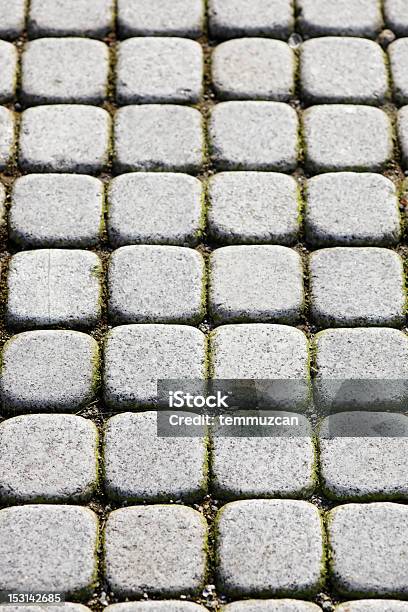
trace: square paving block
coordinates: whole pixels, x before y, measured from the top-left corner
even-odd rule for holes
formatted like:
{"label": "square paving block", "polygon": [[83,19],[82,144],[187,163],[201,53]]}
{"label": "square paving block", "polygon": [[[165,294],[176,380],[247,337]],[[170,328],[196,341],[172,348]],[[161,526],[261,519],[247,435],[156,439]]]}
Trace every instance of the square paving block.
{"label": "square paving block", "polygon": [[9,0],[0,0],[0,38],[8,40],[12,40],[21,35],[25,27],[25,22],[26,0],[13,0],[12,5]]}
{"label": "square paving block", "polygon": [[242,36],[257,36],[287,39],[293,30],[294,26],[294,8],[291,0],[252,0],[248,2],[244,0],[209,0],[209,27],[211,37],[224,39],[231,38],[238,38]]}
{"label": "square paving block", "polygon": [[316,604],[296,599],[286,599],[260,600],[251,599],[247,600],[233,602],[221,608],[221,612],[321,612],[321,608]]}
{"label": "square paving block", "polygon": [[298,0],[299,26],[302,32],[309,37],[322,36],[350,36],[375,38],[383,27],[381,3],[376,0]]}
{"label": "square paving block", "polygon": [[394,96],[397,103],[401,105],[408,103],[408,77],[405,70],[408,60],[408,39],[400,39],[391,44],[388,48],[392,78]]}
{"label": "square paving block", "polygon": [[[11,102],[15,96],[17,81],[17,68],[18,56],[16,47],[12,44],[4,41],[0,41],[0,103],[4,103]],[[1,14],[1,4],[0,6],[0,16]]]}
{"label": "square paving block", "polygon": [[13,112],[7,108],[0,106],[0,171],[5,170],[12,160],[15,141],[15,117]]}
{"label": "square paving block", "polygon": [[408,106],[405,106],[398,111],[398,135],[401,152],[402,164],[405,169],[408,169]]}
{"label": "square paving block", "polygon": [[405,0],[384,0],[384,11],[386,26],[392,30],[397,36],[408,36],[408,6]]}
{"label": "square paving block", "polygon": [[147,3],[143,0],[118,0],[118,15],[117,15],[119,35],[124,39],[133,36],[174,36],[197,38],[203,33],[204,21],[204,4],[203,0],[165,0],[151,0]]}
{"label": "square paving block", "polygon": [[46,36],[77,36],[103,38],[113,29],[115,20],[114,9],[114,0],[75,0],[75,2],[68,2],[64,0],[30,0],[30,8],[28,18],[28,32],[30,37],[35,38]]}
{"label": "square paving block", "polygon": [[[149,601],[143,601],[119,603],[110,605],[104,610],[107,612],[207,612],[207,608],[198,604],[189,601],[169,600],[151,600]],[[0,612],[4,612],[1,609]]]}
{"label": "square paving block", "polygon": [[348,601],[342,604],[335,606],[334,611],[337,612],[408,612],[408,602],[396,600],[382,599],[361,599],[363,600],[352,601]]}

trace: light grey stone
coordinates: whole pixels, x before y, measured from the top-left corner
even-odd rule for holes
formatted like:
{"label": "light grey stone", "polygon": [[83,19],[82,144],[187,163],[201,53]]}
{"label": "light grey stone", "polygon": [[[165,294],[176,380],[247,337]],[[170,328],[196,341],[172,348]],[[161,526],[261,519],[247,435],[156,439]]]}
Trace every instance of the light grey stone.
{"label": "light grey stone", "polygon": [[284,42],[275,40],[251,38],[226,41],[214,48],[211,65],[213,86],[218,98],[226,100],[253,99],[287,101],[294,94],[296,61],[293,50]]}
{"label": "light grey stone", "polygon": [[216,322],[274,321],[290,324],[296,323],[300,318],[304,304],[303,274],[302,261],[298,252],[283,246],[253,245],[249,246],[229,246],[217,249],[210,255],[209,272],[209,308]]}
{"label": "light grey stone", "polygon": [[[89,608],[81,604],[69,603],[70,602],[65,602],[61,604],[47,604],[47,610],[50,612],[89,612]],[[0,605],[0,612],[43,612],[44,608],[44,604],[32,605],[28,604],[14,605],[7,604],[5,605]]]}
{"label": "light grey stone", "polygon": [[343,596],[358,596],[407,597],[408,587],[406,578],[408,570],[408,536],[406,528],[408,517],[408,508],[404,505],[387,502],[366,504],[350,504],[337,507],[328,514],[328,538],[330,550],[329,561],[331,580],[335,589]]}
{"label": "light grey stone", "polygon": [[108,230],[110,242],[116,247],[131,244],[171,244],[183,246],[195,246],[202,233],[204,224],[203,202],[204,198],[202,183],[196,178],[178,173],[141,173],[127,174],[114,178],[110,184],[108,192]]}
{"label": "light grey stone", "polygon": [[102,103],[107,96],[109,65],[109,53],[107,45],[99,41],[80,38],[45,38],[28,42],[22,55],[21,100],[28,106],[51,103],[73,103],[96,104]]}
{"label": "light grey stone", "polygon": [[[11,43],[0,40],[0,103],[6,103],[12,101],[15,96],[17,81],[17,66],[18,56],[16,47]],[[0,8],[0,16],[1,14],[1,6]]]}
{"label": "light grey stone", "polygon": [[10,0],[0,0],[0,38],[8,40],[13,40],[22,34],[25,26],[25,18],[26,0],[13,0],[12,7],[10,4]]}
{"label": "light grey stone", "polygon": [[408,419],[405,415],[374,412],[357,411],[332,415],[324,420],[320,428],[319,443],[319,463],[322,486],[328,498],[339,500],[358,500],[362,501],[392,499],[406,499],[408,495],[408,484],[406,476],[406,458],[408,451]]}
{"label": "light grey stone", "polygon": [[401,152],[402,162],[404,168],[408,170],[408,106],[404,106],[403,108],[398,111],[398,134]]}
{"label": "light grey stone", "polygon": [[320,612],[321,608],[313,603],[292,599],[257,600],[251,599],[249,600],[233,602],[221,608],[221,612]]}
{"label": "light grey stone", "polygon": [[294,9],[291,0],[253,0],[249,3],[244,0],[209,0],[209,23],[210,35],[215,38],[225,39],[230,38],[237,38],[241,36],[258,36],[278,38],[286,40],[293,30],[294,26]]}
{"label": "light grey stone", "polygon": [[116,69],[116,94],[119,104],[156,103],[198,103],[203,90],[203,53],[201,45],[193,40],[169,37],[146,37],[129,39],[119,44]]}
{"label": "light grey stone", "polygon": [[273,243],[291,245],[297,241],[299,229],[300,192],[296,182],[292,177],[278,173],[256,172],[222,172],[211,177],[208,186],[208,229],[213,239],[223,243]]}
{"label": "light grey stone", "polygon": [[399,326],[404,324],[406,295],[402,258],[392,250],[373,247],[337,247],[328,249],[322,249],[311,254],[310,259],[311,307],[312,318],[320,325],[328,327],[345,327],[379,325],[386,326]]}
{"label": "light grey stone", "polygon": [[321,519],[318,509],[308,502],[293,500],[247,500],[230,503],[223,507],[217,517],[217,556],[218,560],[217,579],[219,589],[231,596],[280,596],[303,595],[310,596],[319,591],[323,582],[324,554]]}
{"label": "light grey stone", "polygon": [[408,7],[405,0],[384,0],[384,12],[386,24],[397,36],[408,36]]}
{"label": "light grey stone", "polygon": [[73,247],[82,248],[95,246],[98,244],[103,226],[104,188],[102,181],[88,176],[46,174],[38,175],[33,174],[17,178],[13,185],[11,196],[11,207],[9,213],[9,228],[10,238],[18,245],[25,248],[36,247]]}
{"label": "light grey stone", "polygon": [[196,109],[173,105],[151,105],[128,106],[117,111],[115,121],[115,152],[114,167],[116,172],[143,171],[174,171],[192,173],[198,173],[204,161],[204,141],[201,113]]}
{"label": "light grey stone", "polygon": [[5,169],[10,163],[14,154],[15,136],[15,120],[14,113],[7,108],[0,106],[0,171]]}
{"label": "light grey stone", "polygon": [[77,36],[103,38],[114,28],[114,0],[77,0],[73,3],[65,0],[30,0],[30,7],[28,19],[28,30],[30,37],[37,38],[43,36]]}
{"label": "light grey stone", "polygon": [[2,543],[2,553],[0,557],[0,590],[16,592],[58,592],[67,596],[86,597],[90,595],[96,581],[97,561],[96,553],[98,526],[97,516],[89,509],[81,507],[43,504],[37,505],[16,506],[0,510],[0,539]]}
{"label": "light grey stone", "polygon": [[101,286],[102,266],[101,261],[95,253],[80,250],[42,249],[22,252],[13,255],[10,261],[7,282],[8,294],[6,310],[6,321],[11,328],[26,329],[36,327],[49,327],[60,326],[86,328],[95,326],[101,315]]}
{"label": "light grey stone", "polygon": [[182,499],[186,501],[201,499],[207,493],[207,455],[205,439],[198,437],[161,437],[157,435],[157,412],[144,412],[139,414],[129,413],[113,416],[107,423],[104,440],[104,463],[105,489],[110,497],[117,500],[158,502]]}
{"label": "light grey stone", "polygon": [[41,414],[19,416],[3,421],[0,425],[0,498],[7,503],[88,501],[94,493],[97,482],[97,456],[98,434],[95,425],[90,421],[78,416],[68,415],[47,415]]}
{"label": "light grey stone", "polygon": [[315,399],[324,409],[339,410],[352,408],[361,410],[394,409],[401,411],[408,402],[408,338],[406,334],[398,330],[383,328],[360,329],[331,329],[323,331],[316,335],[316,365],[317,371],[314,383]]}
{"label": "light grey stone", "polygon": [[381,9],[381,3],[376,0],[298,0],[299,20],[299,26],[302,32],[310,37],[319,36],[351,36],[375,38],[382,28],[383,24]]}
{"label": "light grey stone", "polygon": [[5,204],[7,195],[6,190],[3,184],[0,181],[0,232],[6,232],[6,209]]}
{"label": "light grey stone", "polygon": [[196,250],[175,246],[138,245],[122,247],[113,252],[110,261],[108,278],[109,300],[109,315],[115,323],[170,323],[174,322],[197,323],[203,318],[205,311],[204,295],[205,289],[205,267],[203,257]]}
{"label": "light grey stone", "polygon": [[288,172],[295,169],[297,163],[298,145],[298,122],[297,115],[294,109],[288,105],[278,102],[248,101],[230,101],[216,105],[212,111],[209,126],[209,132],[211,156],[216,167],[222,170],[276,170],[284,172]]}
{"label": "light grey stone", "polygon": [[397,191],[392,181],[378,174],[366,173],[348,173],[338,172],[314,177],[308,180],[306,189],[305,232],[307,241],[316,246],[352,245],[357,246],[384,246],[397,244],[401,237],[401,221]]}
{"label": "light grey stone", "polygon": [[84,105],[61,105],[47,106],[26,109],[22,114],[22,119],[20,131],[19,164],[24,171],[35,172],[74,172],[95,174],[103,170],[107,163],[110,138],[111,120],[107,111],[103,109]]}
{"label": "light grey stone", "polygon": [[380,109],[363,106],[339,104],[314,106],[303,113],[303,131],[305,142],[305,148],[306,166],[310,172],[325,172],[346,170],[367,171],[380,171],[393,156],[393,144],[391,123],[386,113]]}
{"label": "light grey stone", "polygon": [[197,329],[183,325],[138,325],[119,326],[110,331],[107,337],[105,351],[104,394],[106,403],[111,407],[124,409],[129,408],[154,406],[157,402],[157,381],[163,379],[203,379],[205,374],[205,335]]}
{"label": "light grey stone", "polygon": [[363,599],[356,601],[349,601],[338,605],[334,608],[335,612],[408,612],[408,602],[395,600],[371,599]]}
{"label": "light grey stone", "polygon": [[306,41],[301,47],[300,76],[301,91],[302,99],[310,103],[329,103],[342,102],[379,105],[383,103],[389,95],[388,78],[385,60],[385,55],[380,45],[370,40],[348,37],[325,37]]}
{"label": "light grey stone", "polygon": [[204,19],[204,0],[173,0],[169,2],[165,0],[151,0],[148,4],[143,0],[118,0],[118,28],[121,38],[127,38],[133,36],[175,36],[197,38],[203,33]]}
{"label": "light grey stone", "polygon": [[[404,38],[393,42],[387,49],[389,55],[394,97],[398,104],[408,104],[408,79],[405,68],[408,61],[408,39]],[[407,17],[407,28],[408,26],[408,15]]]}
{"label": "light grey stone", "polygon": [[203,588],[206,569],[206,560],[205,549],[207,533],[207,526],[204,517],[196,511],[188,507],[176,505],[157,505],[132,507],[114,511],[108,517],[105,532],[105,556],[106,578],[112,591],[120,597],[142,597],[146,592],[150,595],[176,597],[182,594],[195,594]]}
{"label": "light grey stone", "polygon": [[53,330],[28,331],[14,336],[4,346],[2,358],[2,378],[0,387],[3,410],[21,412],[40,411],[44,412],[61,411],[77,412],[81,407],[91,402],[97,389],[99,360],[97,342],[91,337],[78,331]]}
{"label": "light grey stone", "polygon": [[119,603],[110,605],[104,610],[107,612],[207,612],[207,608],[198,604],[189,601],[167,600],[160,601],[158,600],[151,600],[149,601],[143,601]]}

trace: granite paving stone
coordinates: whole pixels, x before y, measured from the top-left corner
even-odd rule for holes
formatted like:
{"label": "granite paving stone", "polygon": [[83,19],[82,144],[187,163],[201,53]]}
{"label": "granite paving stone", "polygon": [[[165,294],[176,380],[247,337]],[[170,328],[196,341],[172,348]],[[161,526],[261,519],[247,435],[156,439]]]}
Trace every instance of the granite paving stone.
{"label": "granite paving stone", "polygon": [[408,36],[408,7],[404,0],[384,0],[384,12],[386,24],[397,36]]}
{"label": "granite paving stone", "polygon": [[98,433],[92,421],[74,415],[49,415],[39,414],[19,416],[3,421],[0,425],[0,497],[5,503],[48,502],[87,502],[95,491],[97,480],[97,455]]}
{"label": "granite paving stone", "polygon": [[12,160],[14,152],[15,136],[15,117],[13,112],[6,107],[0,106],[0,171],[5,170]]}
{"label": "granite paving stone", "polygon": [[300,202],[300,191],[295,180],[291,177],[283,174],[270,172],[221,172],[211,177],[208,184],[208,196],[209,204],[207,216],[208,229],[212,238],[219,242],[228,244],[239,243],[255,243],[259,244],[266,243],[289,245],[296,243],[300,228],[299,218]]}
{"label": "granite paving stone", "polygon": [[0,0],[0,39],[12,40],[18,37],[23,32],[25,25],[25,18],[26,0],[14,0],[11,7],[10,4],[10,0]]}
{"label": "granite paving stone", "polygon": [[115,151],[114,168],[117,173],[136,171],[174,171],[192,173],[198,173],[204,161],[204,142],[201,113],[196,109],[173,105],[163,105],[152,104],[148,105],[130,106],[118,110],[115,117],[114,140]]}
{"label": "granite paving stone", "polygon": [[218,98],[225,100],[265,100],[286,101],[294,95],[296,60],[293,50],[286,43],[282,41],[259,38],[244,38],[227,41],[215,47],[213,52],[211,65],[213,86]]}
{"label": "granite paving stone", "polygon": [[239,601],[233,602],[221,608],[221,612],[317,612],[322,611],[320,607],[313,603],[294,599],[286,599],[258,600],[251,599],[249,600]]}
{"label": "granite paving stone", "polygon": [[94,177],[65,174],[34,174],[16,178],[11,193],[11,206],[9,212],[9,232],[11,240],[20,247],[26,248],[49,247],[72,247],[83,248],[96,246],[99,242],[103,225],[104,191],[103,183]]}
{"label": "granite paving stone", "polygon": [[95,174],[103,170],[107,163],[110,137],[111,123],[110,117],[107,111],[103,109],[85,105],[46,105],[33,108],[29,108],[22,113],[19,148],[19,163],[22,169],[27,172],[70,172]]}
{"label": "granite paving stone", "polygon": [[118,597],[142,597],[144,593],[164,597],[176,597],[182,594],[195,594],[203,588],[205,579],[206,567],[205,549],[207,533],[207,525],[203,515],[188,507],[173,505],[157,505],[132,507],[114,511],[108,517],[104,534],[106,578],[111,589]]}
{"label": "granite paving stone", "polygon": [[119,34],[123,38],[128,38],[132,36],[175,36],[197,38],[203,33],[204,21],[204,0],[173,0],[169,3],[165,0],[151,0],[148,4],[142,0],[118,0],[118,8],[117,22]]}
{"label": "granite paving stone", "polygon": [[[64,603],[58,604],[47,604],[47,610],[50,612],[89,612],[90,608],[78,603],[70,603],[65,601]],[[43,605],[39,604],[28,604],[14,605],[7,604],[3,605],[0,605],[0,612],[42,612],[44,608],[44,603]]]}
{"label": "granite paving stone", "polygon": [[2,364],[2,377],[0,388],[3,410],[15,412],[52,412],[59,411],[76,412],[83,406],[92,401],[98,385],[98,345],[93,338],[81,332],[65,330],[41,330],[20,333],[7,341],[3,349]]}
{"label": "granite paving stone", "polygon": [[5,215],[6,217],[6,205],[5,207],[7,195],[6,190],[4,185],[0,181],[0,232],[5,230],[6,222]]}
{"label": "granite paving stone", "polygon": [[108,192],[108,231],[111,244],[116,247],[132,244],[172,244],[182,246],[195,246],[204,230],[203,187],[200,181],[193,177],[179,173],[145,173],[141,172],[128,174],[116,177],[111,181]]}
{"label": "granite paving stone", "polygon": [[249,3],[244,0],[209,0],[209,28],[211,37],[218,39],[237,38],[241,36],[256,36],[287,39],[294,27],[294,9],[291,0],[253,0]]}
{"label": "granite paving stone", "polygon": [[120,43],[117,54],[116,75],[116,96],[119,104],[155,103],[198,103],[203,90],[203,53],[201,45],[195,41],[187,39],[171,37],[146,37],[144,38],[132,38]]}
{"label": "granite paving stone", "polygon": [[394,96],[397,103],[401,105],[408,103],[408,78],[404,69],[408,60],[408,39],[404,38],[394,41],[387,49],[389,56]]}
{"label": "granite paving stone", "polygon": [[30,6],[28,18],[28,32],[30,37],[35,38],[46,36],[57,36],[61,37],[70,36],[77,36],[103,38],[113,29],[115,17],[114,12],[114,0],[75,0],[75,2],[66,2],[66,0],[30,0]]}
{"label": "granite paving stone", "polygon": [[0,509],[0,539],[2,543],[2,553],[0,557],[0,590],[16,592],[58,592],[67,596],[86,598],[92,592],[96,579],[97,561],[96,552],[98,532],[98,520],[96,514],[87,508],[65,505],[25,505]]}
{"label": "granite paving stone", "polygon": [[324,36],[351,36],[375,38],[383,27],[381,4],[375,0],[298,0],[297,6],[299,13],[299,26],[302,32],[309,37]]}
{"label": "granite paving stone", "polygon": [[[323,567],[324,552],[321,519],[318,509],[310,503],[296,500],[247,500],[230,503],[223,507],[217,516],[217,582],[221,591],[233,597],[244,596],[311,596],[319,591],[323,580]],[[241,554],[245,549],[245,555]]]}
{"label": "granite paving stone", "polygon": [[405,169],[408,169],[408,106],[405,106],[398,111],[398,135],[401,152],[402,164]]}
{"label": "granite paving stone", "polygon": [[212,111],[209,126],[209,133],[211,157],[217,169],[222,170],[273,170],[288,172],[295,169],[297,163],[298,149],[298,119],[295,110],[290,106],[280,102],[250,101],[230,101],[217,104]]}
{"label": "granite paving stone", "polygon": [[18,56],[16,47],[11,43],[1,40],[0,43],[0,103],[6,103],[11,101],[14,99],[17,85],[17,66]]}
{"label": "granite paving stone", "polygon": [[143,601],[119,603],[109,605],[105,610],[108,612],[206,612],[207,608],[198,604],[189,601],[167,600],[159,601],[161,600],[151,600],[149,601]]}
{"label": "granite paving stone", "polygon": [[335,612],[408,612],[408,602],[396,600],[380,599],[363,599],[356,601],[348,601],[335,607]]}

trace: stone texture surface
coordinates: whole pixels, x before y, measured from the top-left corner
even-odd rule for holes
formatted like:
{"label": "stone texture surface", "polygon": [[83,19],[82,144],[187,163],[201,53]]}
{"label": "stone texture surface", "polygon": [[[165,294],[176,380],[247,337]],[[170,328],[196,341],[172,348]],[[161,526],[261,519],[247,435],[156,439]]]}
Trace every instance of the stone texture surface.
{"label": "stone texture surface", "polygon": [[109,314],[112,320],[118,323],[170,323],[175,322],[198,323],[205,314],[204,292],[204,259],[196,250],[175,246],[137,245],[122,247],[113,252],[110,261],[108,279],[109,301]]}
{"label": "stone texture surface", "polygon": [[384,12],[386,24],[397,36],[408,36],[408,7],[404,0],[384,0]]}
{"label": "stone texture surface", "polygon": [[123,246],[131,244],[171,244],[183,246],[194,246],[198,241],[203,230],[204,221],[203,216],[203,187],[200,181],[193,177],[178,173],[144,173],[140,172],[115,177],[108,188],[108,230],[110,242],[115,246]]}
{"label": "stone texture surface", "polygon": [[74,103],[95,104],[102,103],[107,96],[109,64],[109,53],[107,45],[100,41],[71,37],[73,38],[50,38],[40,39],[28,42],[22,55],[22,66],[21,99],[28,107],[36,104],[61,103]]}
{"label": "stone texture surface", "polygon": [[316,246],[335,246],[340,245],[367,246],[384,246],[397,244],[401,237],[401,219],[397,191],[392,181],[378,174],[366,173],[348,173],[338,172],[314,177],[308,180],[306,190],[305,231],[307,241]]}
{"label": "stone texture surface", "polygon": [[379,109],[362,106],[333,104],[312,107],[303,113],[303,132],[305,141],[306,165],[311,172],[325,172],[346,170],[365,171],[380,171],[391,158],[393,154],[392,130],[390,121],[385,112]]}
{"label": "stone texture surface", "polygon": [[9,0],[0,0],[0,38],[8,40],[12,40],[18,37],[24,29],[25,25],[25,12],[26,4],[25,0],[14,0],[12,7],[11,8]]}
{"label": "stone texture surface", "polygon": [[189,601],[167,600],[162,601],[156,600],[149,601],[141,601],[112,604],[105,608],[108,612],[206,612],[207,608],[198,604]]}
{"label": "stone texture surface", "polygon": [[258,99],[264,100],[286,101],[294,94],[296,61],[294,52],[285,42],[259,38],[244,38],[225,42],[215,47],[212,56],[211,66],[213,87],[219,99],[232,100]]}
{"label": "stone texture surface", "polygon": [[175,36],[197,38],[202,34],[204,22],[204,5],[203,0],[174,0],[170,3],[165,0],[151,0],[148,4],[142,0],[118,0],[118,29],[121,37],[126,38],[133,36]]}
{"label": "stone texture surface", "polygon": [[253,246],[230,246],[217,249],[210,255],[209,272],[209,308],[215,322],[273,321],[292,324],[299,320],[304,304],[303,271],[301,258],[295,251],[283,246],[255,245]]}
{"label": "stone texture surface", "polygon": [[202,93],[203,69],[203,52],[200,44],[191,40],[172,37],[148,37],[129,39],[119,44],[116,68],[116,94],[119,104],[156,103],[197,103]]}
{"label": "stone texture surface", "polygon": [[116,409],[154,406],[157,401],[157,379],[202,379],[205,373],[205,337],[203,333],[192,327],[177,325],[140,325],[119,326],[110,331],[107,337],[105,352],[104,397],[108,405]]}
{"label": "stone texture surface", "polygon": [[14,114],[12,111],[5,107],[0,106],[0,171],[4,170],[10,163],[12,159],[14,150],[15,136],[14,132],[15,130],[15,119]]}
{"label": "stone texture surface", "polygon": [[406,597],[408,588],[406,579],[408,558],[408,540],[406,526],[408,510],[405,506],[388,502],[367,504],[350,504],[338,507],[331,511],[328,518],[328,536],[331,555],[330,560],[330,572],[333,585],[342,596],[358,596]]}
{"label": "stone texture surface", "polygon": [[2,360],[2,378],[0,387],[3,410],[20,412],[41,411],[45,412],[60,411],[77,412],[81,407],[92,401],[97,387],[98,346],[95,340],[82,332],[58,330],[42,330],[40,331],[24,332],[12,337],[4,346]]}
{"label": "stone texture surface", "polygon": [[11,239],[19,246],[24,248],[41,247],[74,247],[83,248],[98,245],[103,224],[104,188],[102,182],[96,178],[87,176],[46,174],[40,175],[35,174],[17,178],[13,185],[11,197],[11,207],[9,213],[9,231]]}
{"label": "stone texture surface", "polygon": [[299,222],[300,192],[295,180],[291,177],[279,173],[255,172],[221,172],[211,177],[208,184],[208,193],[209,205],[207,217],[208,228],[212,238],[221,243],[272,243],[288,245],[295,243],[299,232]]}
{"label": "stone texture surface", "polygon": [[101,287],[102,265],[100,258],[94,253],[80,250],[41,249],[39,250],[23,252],[13,255],[10,261],[7,281],[8,293],[6,312],[7,323],[13,328],[26,329],[37,327],[50,327],[59,326],[85,328],[96,326],[101,314]]}
{"label": "stone texture surface", "polygon": [[30,0],[30,9],[28,19],[28,30],[30,37],[53,36],[78,36],[102,38],[110,32],[114,25],[114,0],[76,0],[68,3],[64,0]]}
{"label": "stone texture surface", "polygon": [[7,503],[88,501],[94,493],[97,482],[97,453],[98,435],[96,427],[91,421],[78,416],[68,415],[47,415],[41,414],[19,416],[3,421],[0,425],[0,498]]}
{"label": "stone texture surface", "polygon": [[299,20],[299,28],[308,36],[351,36],[375,38],[382,28],[383,23],[380,3],[373,0],[298,0]]}
{"label": "stone texture surface", "polygon": [[[317,508],[307,502],[291,500],[250,500],[230,503],[223,507],[217,517],[217,552],[218,558],[217,579],[220,589],[232,596],[270,596],[311,595],[317,592],[322,583],[323,561],[323,545],[321,519]],[[245,549],[245,555],[241,554]]]}
{"label": "stone texture surface", "polygon": [[108,112],[100,108],[83,105],[64,105],[50,106],[46,105],[35,108],[29,108],[22,113],[19,148],[19,164],[24,171],[33,172],[70,172],[95,174],[103,170],[107,163],[111,125],[111,121]]}
{"label": "stone texture surface", "polygon": [[250,101],[230,101],[216,105],[212,111],[209,126],[210,149],[212,158],[217,169],[224,170],[276,170],[288,173],[296,167],[298,151],[298,121],[296,111],[288,105],[278,102]]}
{"label": "stone texture surface", "polygon": [[215,38],[237,38],[241,36],[258,36],[287,39],[294,27],[294,19],[293,6],[290,0],[253,0],[249,3],[244,0],[209,0],[209,23],[210,35]]}
{"label": "stone texture surface", "polygon": [[151,105],[129,106],[121,109],[116,113],[114,137],[115,149],[114,167],[117,173],[132,171],[174,171],[192,173],[198,173],[204,160],[204,142],[202,128],[202,118],[200,112],[196,109],[183,107],[175,105]]}
{"label": "stone texture surface", "polygon": [[337,247],[315,251],[310,257],[311,311],[313,319],[320,325],[327,327],[345,327],[378,325],[396,327],[402,325],[405,320],[405,304],[406,300],[402,258],[392,250],[373,247]]}
{"label": "stone texture surface", "polygon": [[233,602],[221,608],[222,612],[318,612],[322,609],[316,604],[296,599],[285,599],[263,600],[257,600],[252,599],[248,600]]}
{"label": "stone texture surface", "polygon": [[[391,44],[388,48],[392,78],[394,96],[398,104],[408,104],[408,78],[405,69],[404,69],[408,61],[408,39],[399,39]],[[407,17],[407,28],[408,26],[408,15]]]}
{"label": "stone texture surface", "polygon": [[116,510],[108,516],[105,532],[105,552],[106,578],[111,589],[120,597],[142,597],[145,592],[150,595],[176,597],[182,594],[195,594],[203,587],[206,568],[205,550],[206,536],[206,523],[204,517],[194,510],[183,506],[157,505],[144,507],[134,507]]}
{"label": "stone texture surface", "polygon": [[[47,604],[47,609],[50,612],[89,612],[89,608],[81,604],[65,602],[61,604]],[[44,605],[27,604],[17,605],[10,606],[10,603],[5,605],[0,605],[0,612],[10,612],[11,609],[14,612],[40,612],[44,609]]]}
{"label": "stone texture surface", "polygon": [[27,505],[20,507],[16,506],[0,510],[0,538],[2,542],[2,553],[0,557],[0,590],[16,592],[57,592],[70,596],[84,598],[92,591],[96,577],[97,562],[96,553],[98,525],[97,516],[89,509],[72,506],[38,505]]}
{"label": "stone texture surface", "polygon": [[348,601],[335,607],[335,612],[407,612],[408,608],[408,602],[396,600],[382,599],[374,600],[376,599],[363,599],[356,601]]}
{"label": "stone texture surface", "polygon": [[[18,56],[16,47],[11,43],[0,40],[0,103],[6,103],[12,101],[15,96],[17,81],[17,64]],[[1,14],[1,6],[0,8],[0,16]]]}
{"label": "stone texture surface", "polygon": [[408,106],[405,106],[398,111],[398,135],[401,152],[402,164],[405,169],[408,169]]}

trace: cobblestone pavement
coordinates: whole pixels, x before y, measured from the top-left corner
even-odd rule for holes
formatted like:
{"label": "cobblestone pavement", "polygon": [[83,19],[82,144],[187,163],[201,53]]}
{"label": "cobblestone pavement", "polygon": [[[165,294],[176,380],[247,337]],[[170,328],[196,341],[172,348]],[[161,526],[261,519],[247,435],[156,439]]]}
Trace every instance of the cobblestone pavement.
{"label": "cobblestone pavement", "polygon": [[[316,379],[317,397],[323,406],[333,400],[330,379],[408,379],[408,341],[406,321],[408,126],[408,0],[237,0],[197,0],[0,0],[0,240],[1,244],[0,519],[0,592],[61,592],[70,604],[50,606],[50,612],[196,612],[215,609],[225,612],[408,612],[408,416],[379,414],[378,420],[345,412],[325,419],[316,438],[309,426],[302,437],[157,437],[156,380],[164,378]],[[288,397],[285,407],[292,414],[304,407],[307,386]],[[408,400],[406,386],[399,385],[383,400],[393,406]],[[0,612],[40,612],[40,606],[0,605]],[[383,424],[396,436],[374,436]],[[325,434],[334,426],[347,434],[335,438]]]}

